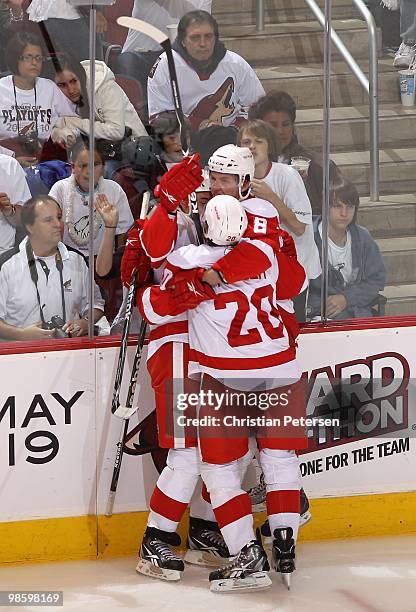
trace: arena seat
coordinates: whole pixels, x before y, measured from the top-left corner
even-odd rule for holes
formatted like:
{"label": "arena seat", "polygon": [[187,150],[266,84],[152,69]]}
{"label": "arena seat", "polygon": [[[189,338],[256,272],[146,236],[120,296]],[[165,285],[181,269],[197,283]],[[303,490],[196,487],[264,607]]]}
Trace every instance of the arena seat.
{"label": "arena seat", "polygon": [[134,0],[124,0],[121,2],[117,2],[113,5],[106,7],[105,13],[107,21],[107,31],[105,36],[104,49],[104,60],[110,68],[114,69],[117,56],[120,54],[127,35],[127,29],[117,24],[117,18],[121,16],[131,16],[134,4]]}

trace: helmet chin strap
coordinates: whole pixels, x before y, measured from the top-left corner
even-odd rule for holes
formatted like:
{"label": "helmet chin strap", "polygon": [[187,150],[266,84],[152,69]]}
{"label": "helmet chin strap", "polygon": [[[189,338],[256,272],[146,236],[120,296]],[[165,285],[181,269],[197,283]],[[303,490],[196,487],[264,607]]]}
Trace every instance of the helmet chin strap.
{"label": "helmet chin strap", "polygon": [[[239,197],[240,201],[246,200],[250,195],[251,193],[251,183],[249,186],[245,195],[242,194],[242,186],[240,183],[239,188]],[[244,183],[246,179],[244,179],[243,181],[243,185]]]}

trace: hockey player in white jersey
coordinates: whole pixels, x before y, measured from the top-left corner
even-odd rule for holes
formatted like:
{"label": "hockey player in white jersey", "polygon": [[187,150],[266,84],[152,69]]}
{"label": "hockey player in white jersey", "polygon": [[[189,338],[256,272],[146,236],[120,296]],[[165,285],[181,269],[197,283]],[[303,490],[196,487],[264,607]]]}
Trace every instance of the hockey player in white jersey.
{"label": "hockey player in white jersey", "polygon": [[[279,227],[278,215],[276,210],[271,203],[260,198],[250,196],[250,187],[251,181],[254,176],[255,165],[253,157],[248,148],[229,144],[221,147],[211,156],[208,162],[211,192],[214,196],[224,194],[233,196],[240,200],[246,212],[248,219],[248,227],[244,236],[255,238],[270,238],[275,237]],[[213,271],[218,271],[222,278],[232,282],[234,278],[235,270],[241,271],[241,259],[234,261],[233,255],[229,255],[224,259],[216,262],[206,279],[213,285],[221,279]],[[280,314],[294,344],[299,333],[299,327],[291,300],[279,301]],[[303,489],[301,489],[300,526],[305,525],[312,517],[309,511],[309,501]],[[253,504],[258,504],[264,502],[266,497],[265,483],[261,480],[251,493]],[[272,534],[267,521],[262,527],[262,533],[268,540]],[[251,258],[247,252],[247,263],[251,262]],[[239,250],[242,256],[240,244],[238,249],[234,253],[234,257]],[[292,242],[292,251],[296,255],[296,250]]]}
{"label": "hockey player in white jersey", "polygon": [[[143,300],[148,320],[172,309],[178,300],[184,302],[192,293],[201,304],[188,312],[190,347],[190,372],[202,372],[208,377],[216,380],[225,378],[238,379],[237,389],[243,380],[251,379],[282,378],[296,380],[300,375],[296,361],[296,353],[277,310],[276,296],[298,293],[302,288],[306,279],[303,269],[296,260],[276,251],[276,241],[255,241],[259,254],[258,259],[267,258],[269,262],[268,270],[259,278],[216,286],[214,298],[201,281],[203,270],[209,268],[229,250],[225,246],[238,240],[247,225],[246,215],[238,201],[227,196],[221,196],[208,202],[203,221],[206,237],[214,246],[205,245],[184,247],[170,254],[162,287],[145,289],[149,296]],[[266,555],[260,543],[254,537],[250,500],[247,493],[241,489],[242,474],[251,456],[246,435],[236,439],[224,439],[216,435],[215,439],[200,437],[199,442],[203,460],[202,473],[210,493],[215,515],[231,554],[236,556],[230,565],[211,573],[211,589],[215,591],[263,588],[272,585],[267,573],[269,567]],[[292,440],[274,439],[263,429],[258,438],[262,466],[265,473],[268,492],[267,504],[274,534],[273,557],[276,570],[287,575],[294,569],[294,545],[299,517],[299,496],[298,463],[295,453],[287,448],[298,448],[305,443],[302,435]],[[184,284],[175,280],[175,274],[198,265],[199,270],[193,270]],[[168,288],[173,281],[175,298]],[[283,478],[277,483],[276,473],[283,474]],[[293,394],[299,393],[295,385],[291,387]]]}

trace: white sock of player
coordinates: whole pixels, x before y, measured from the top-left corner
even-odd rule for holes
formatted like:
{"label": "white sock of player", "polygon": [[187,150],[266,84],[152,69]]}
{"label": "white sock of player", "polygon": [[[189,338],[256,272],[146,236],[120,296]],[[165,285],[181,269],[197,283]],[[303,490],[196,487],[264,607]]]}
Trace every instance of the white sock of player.
{"label": "white sock of player", "polygon": [[252,458],[250,450],[243,458],[226,464],[214,464],[202,463],[201,468],[201,473],[210,495],[212,505],[217,522],[231,555],[236,555],[249,542],[255,538],[253,526],[253,520],[250,497],[241,487],[242,478],[248,465]]}
{"label": "white sock of player", "polygon": [[203,519],[203,520],[215,522],[216,520],[215,515],[213,511],[212,506],[209,499],[205,499],[204,494],[202,490],[202,478],[196,488],[191,500],[190,505],[190,517],[195,518]]}
{"label": "white sock of player", "polygon": [[171,532],[175,531],[191,499],[200,475],[200,467],[199,456],[197,447],[187,449],[170,449],[166,466],[160,475],[150,501],[150,511],[148,519],[148,526]]}
{"label": "white sock of player", "polygon": [[296,543],[299,526],[300,494],[299,461],[295,452],[293,451],[270,449],[263,449],[260,454],[260,459],[264,475],[266,486],[266,500],[267,510],[272,537],[276,528],[285,527],[291,527],[293,530],[293,537]]}

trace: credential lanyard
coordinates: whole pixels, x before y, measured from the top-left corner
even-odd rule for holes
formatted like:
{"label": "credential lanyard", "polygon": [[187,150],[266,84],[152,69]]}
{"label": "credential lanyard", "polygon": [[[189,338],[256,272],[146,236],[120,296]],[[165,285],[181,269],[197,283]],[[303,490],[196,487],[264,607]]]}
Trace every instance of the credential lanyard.
{"label": "credential lanyard", "polygon": [[[38,273],[36,267],[36,263],[30,242],[28,239],[26,246],[26,250],[30,274],[32,281],[35,285],[41,320],[43,325],[46,323],[43,312],[44,306],[41,305],[40,295],[38,288]],[[66,310],[64,289],[63,276],[63,263],[61,255],[58,248],[55,258],[55,264],[60,276],[61,297],[62,311],[62,316],[64,324],[66,323]],[[45,267],[44,270],[47,278],[48,276],[49,270]]]}

